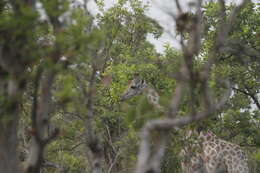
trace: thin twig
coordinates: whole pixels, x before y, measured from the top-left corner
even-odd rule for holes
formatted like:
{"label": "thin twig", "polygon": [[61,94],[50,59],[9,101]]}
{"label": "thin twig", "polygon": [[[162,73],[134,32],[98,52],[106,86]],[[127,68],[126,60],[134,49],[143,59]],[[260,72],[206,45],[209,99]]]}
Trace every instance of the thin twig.
{"label": "thin twig", "polygon": [[121,151],[118,151],[116,154],[116,155],[113,161],[108,170],[108,173],[111,173],[112,170],[117,161],[118,158],[121,153]]}
{"label": "thin twig", "polygon": [[181,13],[182,13],[183,10],[182,9],[180,5],[179,0],[175,0],[176,6],[178,10],[179,15]]}

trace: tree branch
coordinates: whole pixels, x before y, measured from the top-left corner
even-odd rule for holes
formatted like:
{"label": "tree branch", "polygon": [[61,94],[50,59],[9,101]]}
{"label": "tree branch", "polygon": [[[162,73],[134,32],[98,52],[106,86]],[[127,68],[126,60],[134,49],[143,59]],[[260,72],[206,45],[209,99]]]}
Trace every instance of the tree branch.
{"label": "tree branch", "polygon": [[246,92],[245,90],[233,87],[232,88],[232,89],[242,93],[245,95],[250,97],[253,101],[259,110],[260,110],[260,102],[259,102],[257,97],[253,94],[249,88],[245,86]]}

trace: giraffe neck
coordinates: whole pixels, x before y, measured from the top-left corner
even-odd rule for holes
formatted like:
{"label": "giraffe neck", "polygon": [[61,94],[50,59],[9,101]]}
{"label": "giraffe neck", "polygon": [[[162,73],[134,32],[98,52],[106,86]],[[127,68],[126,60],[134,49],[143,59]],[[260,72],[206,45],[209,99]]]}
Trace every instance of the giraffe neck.
{"label": "giraffe neck", "polygon": [[163,111],[163,107],[159,104],[159,101],[160,97],[156,91],[156,90],[151,87],[150,88],[147,84],[147,86],[144,90],[145,93],[149,103],[151,104],[156,108],[161,111],[162,109]]}

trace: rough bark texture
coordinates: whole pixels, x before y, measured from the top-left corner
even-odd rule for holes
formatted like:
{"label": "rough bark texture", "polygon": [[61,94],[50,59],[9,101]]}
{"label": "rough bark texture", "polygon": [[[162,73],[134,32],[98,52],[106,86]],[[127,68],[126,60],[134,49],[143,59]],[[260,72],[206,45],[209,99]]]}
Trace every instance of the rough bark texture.
{"label": "rough bark texture", "polygon": [[19,172],[17,153],[17,147],[18,141],[17,136],[18,116],[18,111],[15,111],[11,114],[9,114],[1,115],[0,130],[0,160],[1,158],[0,166],[0,170],[1,170],[6,173],[15,173]]}
{"label": "rough bark texture", "polygon": [[50,116],[51,102],[51,96],[52,98],[51,90],[54,79],[55,73],[54,71],[50,69],[51,70],[46,70],[44,75],[42,77],[41,84],[40,89],[41,87],[41,93],[38,101],[37,97],[38,95],[37,89],[38,91],[38,86],[37,81],[41,79],[41,76],[36,75],[36,81],[34,97],[34,102],[32,114],[32,130],[34,131],[31,142],[30,149],[29,157],[27,161],[27,165],[26,170],[27,173],[35,173],[40,172],[40,169],[43,163],[43,154],[45,146],[57,135],[57,131],[53,131],[51,135],[48,135],[48,129]]}
{"label": "rough bark texture", "polygon": [[[20,80],[12,78],[8,80],[4,80],[2,75],[2,80],[0,83],[0,93],[3,98],[0,102],[0,160],[1,158],[0,166],[0,170],[1,170],[7,173],[16,173],[20,171],[19,165],[19,161],[17,155],[17,148],[18,140],[17,133],[19,118],[20,111],[19,109],[19,105],[24,87],[22,84],[24,81],[20,79]],[[2,62],[5,60],[0,58]]]}

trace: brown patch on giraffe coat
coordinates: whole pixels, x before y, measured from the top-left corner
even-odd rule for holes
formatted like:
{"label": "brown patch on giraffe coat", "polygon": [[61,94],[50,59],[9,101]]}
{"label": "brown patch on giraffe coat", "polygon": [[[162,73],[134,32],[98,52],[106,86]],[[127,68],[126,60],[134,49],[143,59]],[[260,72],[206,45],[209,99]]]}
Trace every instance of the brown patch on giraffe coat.
{"label": "brown patch on giraffe coat", "polygon": [[206,140],[210,140],[212,138],[210,136],[206,136]]}
{"label": "brown patch on giraffe coat", "polygon": [[232,150],[231,149],[230,154],[235,155],[235,151]]}
{"label": "brown patch on giraffe coat", "polygon": [[209,144],[213,149],[216,145],[216,144],[212,142],[210,142]]}
{"label": "brown patch on giraffe coat", "polygon": [[203,160],[206,162],[210,161],[209,160],[209,157],[207,155],[206,158],[205,156]]}
{"label": "brown patch on giraffe coat", "polygon": [[230,155],[228,155],[227,159],[230,160],[232,159],[232,156]]}
{"label": "brown patch on giraffe coat", "polygon": [[217,154],[215,150],[211,150],[210,155],[216,155]]}
{"label": "brown patch on giraffe coat", "polygon": [[217,153],[218,152],[220,151],[220,147],[218,145],[216,148]]}
{"label": "brown patch on giraffe coat", "polygon": [[212,160],[216,161],[213,163],[216,163],[217,158],[218,157],[214,156],[213,155]]}
{"label": "brown patch on giraffe coat", "polygon": [[227,145],[226,150],[228,150],[229,152],[230,148],[229,145],[228,147]]}
{"label": "brown patch on giraffe coat", "polygon": [[223,153],[225,155],[227,155],[228,154],[227,150],[224,150]]}

